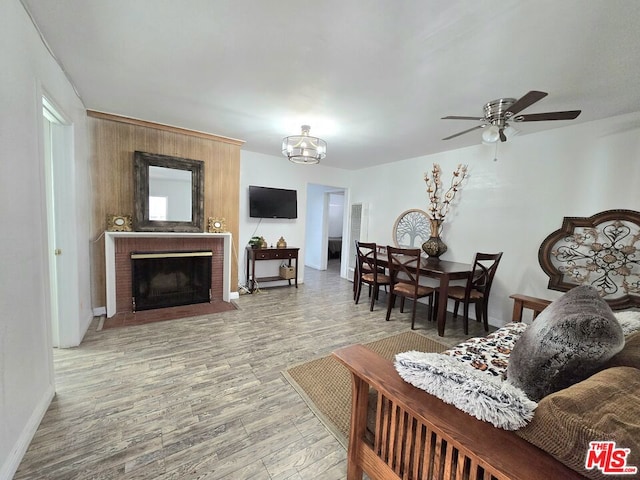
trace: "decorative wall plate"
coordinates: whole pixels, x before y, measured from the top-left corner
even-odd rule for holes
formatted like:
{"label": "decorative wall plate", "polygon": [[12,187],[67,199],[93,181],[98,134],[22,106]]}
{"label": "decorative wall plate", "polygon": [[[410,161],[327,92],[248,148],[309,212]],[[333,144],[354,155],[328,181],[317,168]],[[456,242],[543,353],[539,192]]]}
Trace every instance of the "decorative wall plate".
{"label": "decorative wall plate", "polygon": [[629,210],[608,210],[589,217],[564,217],[562,227],[549,235],[542,243],[539,250],[539,262],[543,270],[550,278],[548,286],[552,290],[567,291],[576,286],[586,284],[594,286],[614,310],[622,309],[640,305],[640,212]]}
{"label": "decorative wall plate", "polygon": [[208,233],[221,233],[226,232],[225,218],[221,218],[209,217],[208,224]]}
{"label": "decorative wall plate", "polygon": [[132,231],[132,219],[131,215],[121,215],[107,214],[106,221],[107,227],[107,231],[118,231],[122,232],[127,231]]}
{"label": "decorative wall plate", "polygon": [[430,219],[428,215],[425,211],[418,209],[411,209],[404,212],[397,218],[393,227],[393,237],[394,245],[399,248],[420,248],[423,243],[430,238]]}

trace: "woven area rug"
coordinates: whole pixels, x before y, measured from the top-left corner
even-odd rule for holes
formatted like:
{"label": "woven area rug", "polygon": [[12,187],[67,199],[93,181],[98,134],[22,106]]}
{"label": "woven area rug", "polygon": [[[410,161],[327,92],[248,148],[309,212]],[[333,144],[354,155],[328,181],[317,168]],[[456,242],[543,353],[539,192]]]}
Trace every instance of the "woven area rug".
{"label": "woven area rug", "polygon": [[[347,447],[350,421],[351,401],[351,376],[347,369],[330,355],[301,364],[291,368],[282,373],[285,377],[304,399],[314,413],[325,425],[345,448]],[[444,345],[412,331],[402,333],[363,345],[392,361],[395,354],[411,350],[415,350],[427,352],[442,352],[448,348]]]}

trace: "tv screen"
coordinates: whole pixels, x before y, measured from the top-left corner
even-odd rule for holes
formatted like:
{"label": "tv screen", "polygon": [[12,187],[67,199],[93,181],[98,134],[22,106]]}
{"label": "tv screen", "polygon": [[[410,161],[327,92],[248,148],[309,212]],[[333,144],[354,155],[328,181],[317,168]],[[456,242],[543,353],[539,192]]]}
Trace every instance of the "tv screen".
{"label": "tv screen", "polygon": [[249,207],[250,217],[257,218],[281,218],[292,219],[297,218],[297,191],[293,190],[255,186],[249,186]]}

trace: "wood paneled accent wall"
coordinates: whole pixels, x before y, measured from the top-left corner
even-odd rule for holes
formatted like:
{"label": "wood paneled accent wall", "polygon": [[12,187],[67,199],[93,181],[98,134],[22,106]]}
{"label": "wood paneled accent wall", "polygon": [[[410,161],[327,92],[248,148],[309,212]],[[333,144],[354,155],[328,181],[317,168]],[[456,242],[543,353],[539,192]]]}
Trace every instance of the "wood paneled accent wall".
{"label": "wood paneled accent wall", "polygon": [[243,141],[89,110],[87,114],[91,139],[92,224],[92,304],[93,308],[106,306],[104,244],[104,232],[106,228],[106,215],[111,214],[134,215],[134,154],[136,150],[152,153],[175,156],[204,161],[205,191],[204,213],[206,230],[209,217],[225,217],[227,231],[231,233],[233,238],[232,255],[231,290],[235,291],[238,281],[237,261],[239,224],[240,150]]}

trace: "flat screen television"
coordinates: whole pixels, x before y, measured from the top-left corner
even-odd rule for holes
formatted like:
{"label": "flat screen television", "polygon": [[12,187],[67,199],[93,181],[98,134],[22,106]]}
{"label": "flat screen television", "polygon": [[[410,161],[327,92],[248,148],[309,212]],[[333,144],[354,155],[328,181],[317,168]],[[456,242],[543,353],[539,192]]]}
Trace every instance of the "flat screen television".
{"label": "flat screen television", "polygon": [[297,218],[297,191],[295,190],[274,188],[258,186],[249,186],[249,211],[250,217],[257,218],[278,218],[293,219]]}

